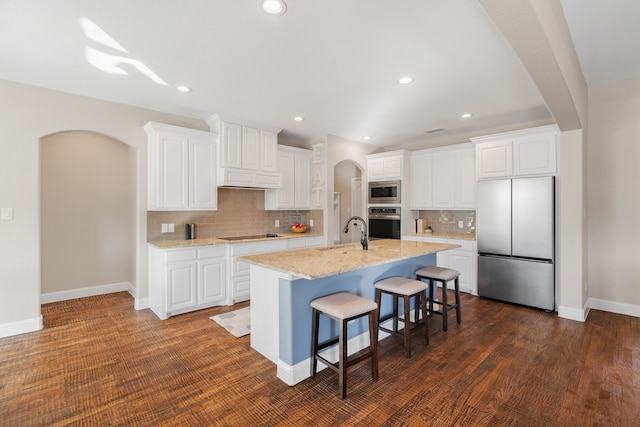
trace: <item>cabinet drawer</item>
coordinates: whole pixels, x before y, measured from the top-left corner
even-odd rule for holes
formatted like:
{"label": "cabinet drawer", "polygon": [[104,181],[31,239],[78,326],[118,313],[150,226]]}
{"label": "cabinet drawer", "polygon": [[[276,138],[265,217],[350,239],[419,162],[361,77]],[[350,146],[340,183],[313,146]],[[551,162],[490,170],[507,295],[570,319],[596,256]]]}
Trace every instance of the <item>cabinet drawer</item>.
{"label": "cabinet drawer", "polygon": [[207,258],[222,257],[226,256],[227,248],[226,250],[226,245],[215,245],[199,248],[198,249],[198,259]]}
{"label": "cabinet drawer", "polygon": [[180,250],[167,251],[165,254],[165,261],[168,263],[178,262],[190,260],[195,260],[197,256],[197,252],[196,249],[184,249]]}

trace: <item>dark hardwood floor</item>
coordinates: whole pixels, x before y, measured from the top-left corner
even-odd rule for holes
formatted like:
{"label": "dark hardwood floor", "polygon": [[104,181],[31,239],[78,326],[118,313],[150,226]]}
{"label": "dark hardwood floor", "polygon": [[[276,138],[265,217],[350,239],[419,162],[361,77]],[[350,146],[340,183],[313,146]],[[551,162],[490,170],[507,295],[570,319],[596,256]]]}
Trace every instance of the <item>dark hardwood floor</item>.
{"label": "dark hardwood floor", "polygon": [[107,295],[43,305],[44,330],[0,339],[0,426],[63,425],[276,425],[495,426],[640,426],[640,318],[592,310],[586,323],[561,319],[555,315],[462,294],[463,324],[451,323],[447,333],[442,332],[439,316],[431,322],[431,344],[427,347],[414,338],[411,359],[405,359],[401,339],[392,336],[380,342],[380,380],[372,382],[367,361],[349,370],[347,400],[338,399],[336,375],[328,370],[291,388],[276,378],[276,367],[249,347],[250,337],[234,338],[208,317],[243,306],[220,307],[160,320],[149,310],[136,311],[127,292]]}

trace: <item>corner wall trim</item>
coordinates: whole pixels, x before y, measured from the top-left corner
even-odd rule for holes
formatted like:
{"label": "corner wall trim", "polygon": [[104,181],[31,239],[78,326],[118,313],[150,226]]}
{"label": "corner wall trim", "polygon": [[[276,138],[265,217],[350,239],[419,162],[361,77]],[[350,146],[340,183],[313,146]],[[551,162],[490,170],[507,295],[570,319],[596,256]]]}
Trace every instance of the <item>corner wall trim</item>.
{"label": "corner wall trim", "polygon": [[583,308],[584,309],[579,309],[571,307],[561,306],[558,307],[558,315],[559,317],[582,322],[586,321],[589,311],[589,300],[587,303]]}
{"label": "corner wall trim", "polygon": [[100,295],[124,291],[130,292],[135,298],[135,292],[131,292],[136,290],[129,282],[121,282],[119,283],[109,284],[62,291],[43,293],[40,299],[41,304],[56,302],[80,298]]}
{"label": "corner wall trim", "polygon": [[12,322],[0,324],[0,338],[32,332],[41,330],[43,327],[43,319],[41,314],[39,317]]}

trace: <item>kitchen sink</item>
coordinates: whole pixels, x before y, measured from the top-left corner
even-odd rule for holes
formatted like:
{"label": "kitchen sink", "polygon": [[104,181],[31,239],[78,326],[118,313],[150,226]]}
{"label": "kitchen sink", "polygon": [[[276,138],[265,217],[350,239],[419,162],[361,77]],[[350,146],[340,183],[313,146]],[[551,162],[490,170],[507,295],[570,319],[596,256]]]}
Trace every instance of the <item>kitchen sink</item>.
{"label": "kitchen sink", "polygon": [[253,235],[242,236],[222,237],[218,237],[218,239],[228,241],[233,241],[248,240],[266,238],[274,238],[279,237],[277,234],[269,233],[265,234]]}

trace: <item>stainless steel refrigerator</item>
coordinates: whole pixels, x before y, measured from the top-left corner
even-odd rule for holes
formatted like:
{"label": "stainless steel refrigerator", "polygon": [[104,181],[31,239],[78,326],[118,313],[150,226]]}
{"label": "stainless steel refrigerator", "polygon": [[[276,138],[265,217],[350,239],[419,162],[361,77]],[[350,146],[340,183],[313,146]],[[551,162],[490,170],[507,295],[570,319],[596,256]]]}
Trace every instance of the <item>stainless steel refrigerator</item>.
{"label": "stainless steel refrigerator", "polygon": [[553,177],[536,177],[479,181],[477,189],[477,234],[478,256],[478,292],[480,296],[553,311],[555,307],[555,185]]}

